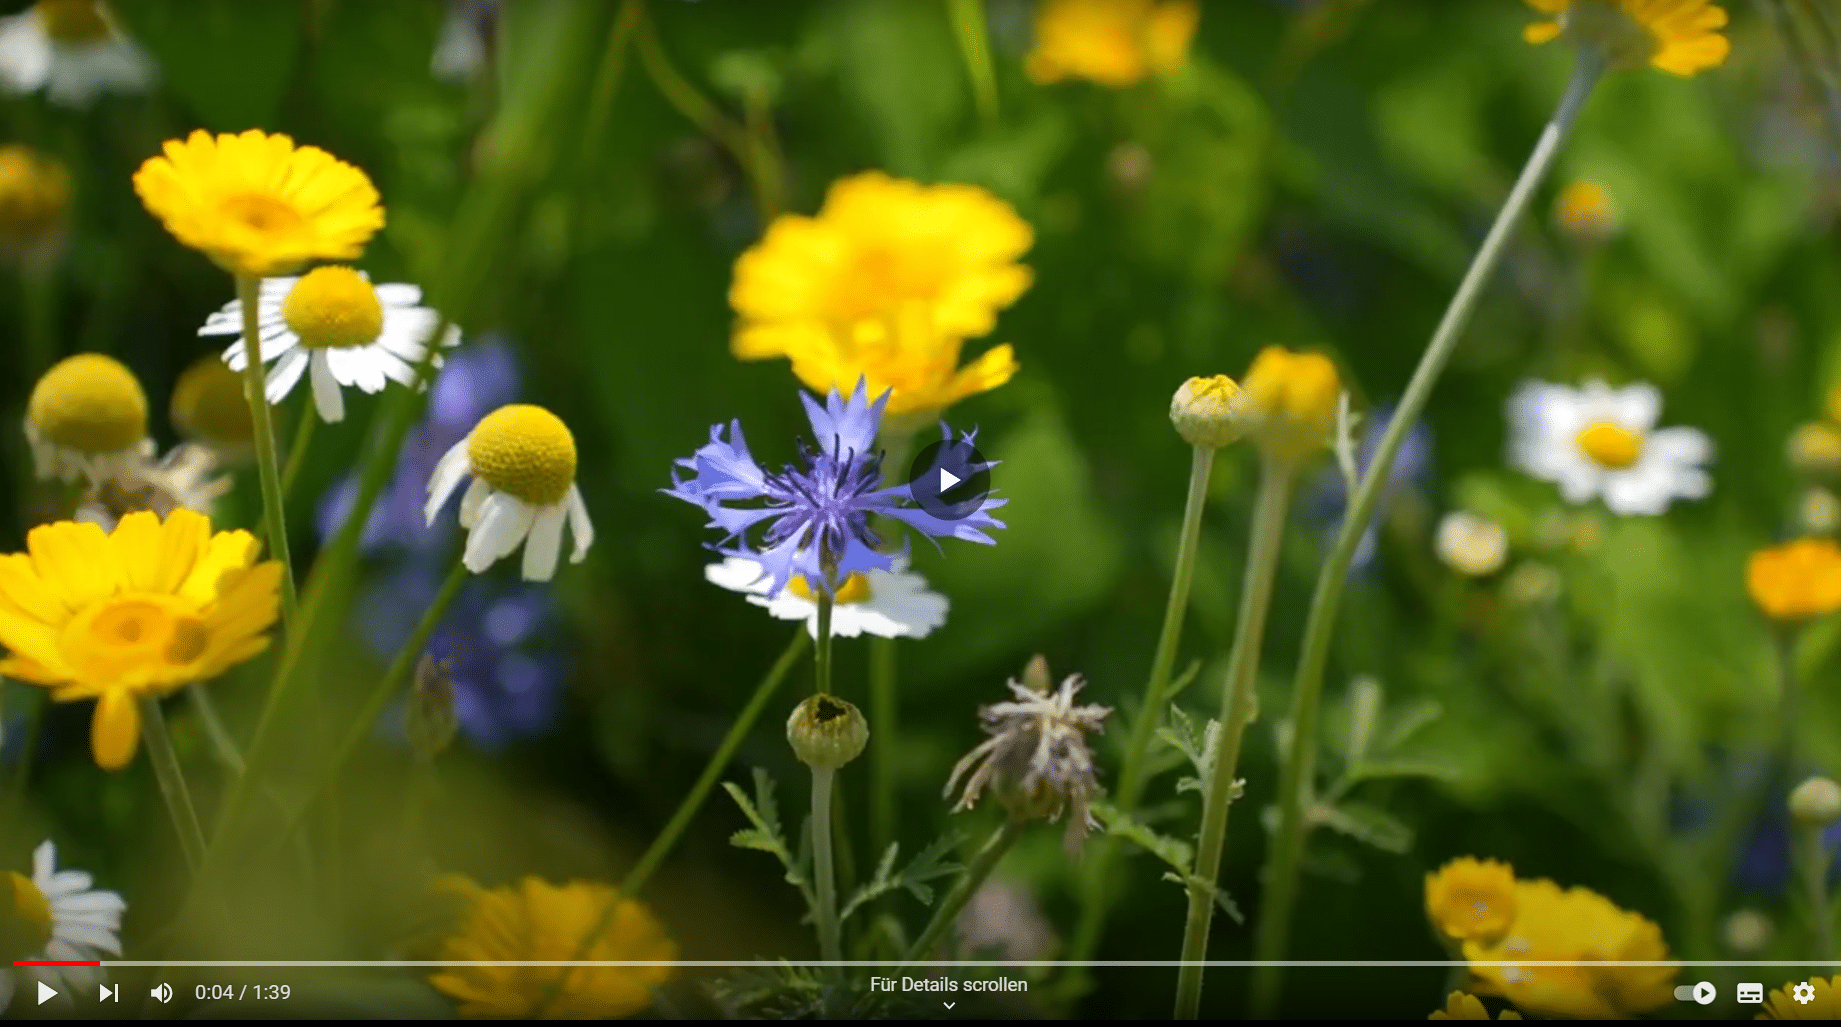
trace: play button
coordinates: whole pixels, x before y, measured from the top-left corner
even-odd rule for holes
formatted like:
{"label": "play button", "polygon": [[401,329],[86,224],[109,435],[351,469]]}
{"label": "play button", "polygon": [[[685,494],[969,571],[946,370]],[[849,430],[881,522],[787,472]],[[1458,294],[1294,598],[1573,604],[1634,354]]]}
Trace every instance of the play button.
{"label": "play button", "polygon": [[928,513],[943,520],[956,521],[971,515],[983,505],[991,492],[990,462],[966,440],[936,440],[920,450],[909,468],[910,490],[917,504]]}
{"label": "play button", "polygon": [[39,981],[37,985],[37,1002],[41,1005],[50,999],[57,996],[59,992],[52,988],[42,981]]}

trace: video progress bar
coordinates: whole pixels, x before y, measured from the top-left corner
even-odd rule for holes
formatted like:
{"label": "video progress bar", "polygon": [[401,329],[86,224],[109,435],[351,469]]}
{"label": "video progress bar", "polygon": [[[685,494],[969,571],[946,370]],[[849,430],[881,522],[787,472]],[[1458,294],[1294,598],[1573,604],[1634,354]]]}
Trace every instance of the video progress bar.
{"label": "video progress bar", "polygon": [[1449,960],[1212,960],[1188,962],[1180,960],[1038,960],[927,960],[910,962],[897,960],[755,960],[303,960],[108,960],[80,963],[14,962],[16,966],[79,965],[109,968],[372,968],[531,967],[634,968],[882,968],[886,969],[1173,968],[1196,966],[1207,968],[1256,968],[1261,967],[1379,969],[1492,967],[1741,968],[1839,968],[1841,960],[1685,960],[1663,961],[1570,960],[1459,961]]}

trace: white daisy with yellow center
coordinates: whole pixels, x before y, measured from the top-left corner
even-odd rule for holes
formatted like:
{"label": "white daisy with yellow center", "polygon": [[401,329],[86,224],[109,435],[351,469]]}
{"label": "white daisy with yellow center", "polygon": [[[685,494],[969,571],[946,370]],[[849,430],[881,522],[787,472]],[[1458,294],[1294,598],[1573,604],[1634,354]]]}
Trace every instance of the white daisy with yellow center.
{"label": "white daisy with yellow center", "polygon": [[1596,379],[1577,388],[1537,381],[1525,382],[1508,401],[1511,463],[1533,477],[1556,483],[1565,501],[1577,504],[1601,497],[1608,508],[1619,515],[1654,515],[1663,513],[1674,500],[1703,498],[1711,491],[1711,480],[1703,466],[1713,458],[1713,445],[1707,434],[1690,427],[1655,428],[1661,409],[1661,392],[1646,382],[1615,389]]}
{"label": "white daisy with yellow center", "polygon": [[120,33],[105,5],[95,0],[40,0],[23,12],[0,19],[0,84],[19,94],[44,89],[51,100],[70,106],[86,106],[102,91],[141,92],[156,78],[153,62],[139,47]]}
{"label": "white daisy with yellow center", "polygon": [[[117,892],[92,889],[92,876],[80,870],[56,870],[54,842],[47,840],[34,850],[32,878],[13,872],[0,872],[0,958],[10,960],[92,961],[106,954],[120,957],[119,923],[127,905]],[[69,996],[94,989],[106,977],[98,967],[36,967],[12,972],[0,971],[0,1013],[8,1008],[18,984],[41,980]]]}
{"label": "white daisy with yellow center", "polygon": [[85,352],[63,359],[43,375],[35,385],[29,399],[24,427],[39,477],[68,481],[83,477],[95,485],[112,480],[148,460],[155,451],[153,441],[147,437],[147,400],[139,382],[126,366],[106,355]]}
{"label": "white daisy with yellow center", "polygon": [[462,561],[470,572],[480,573],[524,545],[522,573],[525,580],[547,581],[553,576],[559,557],[565,522],[574,541],[571,563],[583,560],[594,538],[592,525],[575,479],[577,456],[573,435],[558,417],[539,406],[515,404],[498,408],[480,421],[466,438],[455,444],[439,461],[429,481],[425,515],[429,525],[466,477],[474,478],[460,502],[459,522],[469,533]]}
{"label": "white daisy with yellow center", "polygon": [[[434,310],[420,306],[421,289],[411,284],[373,285],[363,272],[344,266],[322,266],[299,277],[263,279],[258,299],[258,319],[263,361],[269,365],[265,393],[270,404],[280,403],[304,376],[308,376],[319,416],[330,424],[345,417],[341,386],[354,386],[367,393],[378,393],[391,379],[406,386],[415,384],[416,370],[440,318]],[[240,336],[243,332],[241,301],[232,301],[209,318],[198,334]],[[246,365],[245,347],[240,338],[223,353],[226,363],[239,373]],[[443,349],[459,344],[459,329],[451,326],[441,339]]]}
{"label": "white daisy with yellow center", "polygon": [[[864,633],[887,638],[905,637],[923,638],[944,623],[949,605],[947,598],[928,589],[924,578],[907,570],[907,560],[898,558],[890,569],[850,575],[839,589],[834,603],[831,628],[833,636],[854,637]],[[771,580],[755,560],[731,556],[704,569],[708,581],[731,591],[746,594],[749,602],[767,609],[770,615],[781,620],[804,620],[814,639],[818,633],[818,604],[810,586],[802,576],[795,576],[778,596],[769,599]]]}

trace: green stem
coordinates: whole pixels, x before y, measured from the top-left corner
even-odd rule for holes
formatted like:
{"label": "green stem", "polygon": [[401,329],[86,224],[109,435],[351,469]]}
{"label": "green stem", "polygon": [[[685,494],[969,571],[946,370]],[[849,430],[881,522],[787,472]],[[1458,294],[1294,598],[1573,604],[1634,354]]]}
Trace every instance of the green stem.
{"label": "green stem", "polygon": [[[870,809],[872,853],[882,853],[896,838],[896,809],[899,708],[897,639],[877,637],[870,641],[869,696],[871,803]],[[913,432],[890,431],[885,424],[880,440],[883,448],[880,459],[885,482],[906,473],[915,437]],[[892,519],[884,519],[883,524],[889,533],[884,543],[886,551],[898,529]]]}
{"label": "green stem", "polygon": [[837,905],[832,843],[833,839],[832,804],[835,780],[835,769],[813,766],[810,825],[817,896],[817,905],[814,915],[822,960],[837,961],[842,959],[841,938]]}
{"label": "green stem", "polygon": [[337,747],[322,779],[324,787],[330,787],[346,763],[368,735],[389,699],[398,692],[409,676],[427,645],[430,638],[469,575],[463,562],[457,562],[445,581],[437,595],[362,706],[357,717]]}
{"label": "green stem", "polygon": [[30,718],[26,736],[17,759],[17,768],[10,782],[6,809],[8,813],[7,822],[15,821],[22,806],[36,749],[51,702],[48,694],[43,694],[39,699]]}
{"label": "green stem", "polygon": [[[1256,709],[1256,677],[1295,464],[1285,457],[1264,456],[1256,499],[1236,630],[1223,687],[1219,747],[1207,787],[1195,862],[1188,890],[1188,910],[1183,941],[1175,1007],[1176,1019],[1193,1019],[1198,1016],[1208,938],[1216,905],[1216,888],[1242,740]],[[1309,743],[1294,730],[1293,750]]]}
{"label": "green stem", "polygon": [[[1192,450],[1190,476],[1175,564],[1165,611],[1142,704],[1132,728],[1123,765],[1116,804],[1120,812],[1129,815],[1136,811],[1145,787],[1146,759],[1157,728],[1163,721],[1169,683],[1178,650],[1187,607],[1208,488],[1217,449],[1195,445]],[[1110,908],[1111,865],[1117,854],[1118,839],[1102,838],[1084,877],[1081,915],[1068,959],[1074,962],[1087,961],[1096,947]]]}
{"label": "green stem", "polygon": [[822,695],[831,694],[832,646],[832,624],[835,601],[829,584],[816,589],[817,612],[815,664],[815,693]]}
{"label": "green stem", "polygon": [[245,762],[229,732],[223,722],[207,689],[201,685],[186,689],[220,761],[235,775],[240,776],[245,772]]}
{"label": "green stem", "polygon": [[927,926],[909,949],[903,961],[904,965],[926,959],[951,928],[966,905],[1021,834],[1025,821],[1015,817],[1007,817],[964,870],[941,902]]}
{"label": "green stem", "polygon": [[[578,961],[586,959],[609,926],[620,903],[638,895],[677,842],[750,732],[754,724],[804,651],[809,636],[804,624],[799,624],[788,645],[763,678],[673,815],[619,886],[619,901],[610,903],[596,924],[581,939],[572,958]],[[564,968],[531,1015],[535,1020],[562,989],[573,968]]]}
{"label": "green stem", "polygon": [[174,751],[158,698],[143,694],[136,697],[142,724],[142,731],[162,794],[174,824],[189,871],[196,874],[202,864],[205,851],[205,839],[184,776]]}
{"label": "green stem", "polygon": [[1323,565],[1311,603],[1294,686],[1290,724],[1294,740],[1282,766],[1278,795],[1280,821],[1263,876],[1266,890],[1259,915],[1255,956],[1266,963],[1254,969],[1252,1007],[1255,1017],[1275,1010],[1283,969],[1272,962],[1283,958],[1304,840],[1304,788],[1310,783],[1315,754],[1314,735],[1328,651],[1342,588],[1363,531],[1372,516],[1399,451],[1470,320],[1474,307],[1501,257],[1511,233],[1548,170],[1605,67],[1603,54],[1582,46],[1569,86],[1453,297],[1415,371],[1349,507],[1331,553]]}
{"label": "green stem", "polygon": [[270,408],[265,395],[265,374],[259,329],[260,276],[239,273],[235,279],[240,303],[245,353],[244,392],[252,417],[253,439],[263,501],[266,541],[272,556],[282,564],[282,606],[284,625],[291,629],[296,621],[298,602],[288,543],[282,485]]}
{"label": "green stem", "polygon": [[304,404],[300,415],[301,421],[292,444],[289,449],[285,467],[281,481],[281,493],[284,500],[291,491],[293,485],[304,463],[304,457],[319,419],[317,405],[310,400]]}
{"label": "green stem", "polygon": [[975,103],[987,128],[995,127],[999,120],[999,104],[995,71],[992,58],[984,0],[946,0],[947,8],[957,41],[972,84]]}
{"label": "green stem", "polygon": [[1829,963],[1833,958],[1832,931],[1832,911],[1829,906],[1826,881],[1828,866],[1827,852],[1822,836],[1822,828],[1798,824],[1795,829],[1805,889],[1804,900],[1807,904],[1807,913],[1814,956],[1818,960]]}

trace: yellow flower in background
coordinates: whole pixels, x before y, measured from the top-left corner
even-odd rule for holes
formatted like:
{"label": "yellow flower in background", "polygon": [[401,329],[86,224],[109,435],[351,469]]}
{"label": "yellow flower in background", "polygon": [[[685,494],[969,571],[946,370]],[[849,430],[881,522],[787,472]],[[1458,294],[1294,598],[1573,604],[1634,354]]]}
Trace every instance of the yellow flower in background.
{"label": "yellow flower in background", "polygon": [[86,352],[60,360],[39,379],[29,397],[24,428],[39,477],[69,481],[82,476],[94,484],[114,477],[153,456],[154,445],[147,435],[148,402],[137,378],[127,367],[110,356]]}
{"label": "yellow flower in background", "polygon": [[1729,21],[1725,10],[1708,0],[1526,0],[1531,7],[1553,18],[1529,25],[1523,34],[1528,42],[1540,45],[1570,31],[1606,47],[1618,65],[1647,63],[1660,70],[1687,77],[1724,63],[1731,45],[1721,31]]}
{"label": "yellow flower in background", "polygon": [[[462,1017],[583,1019],[625,1017],[651,1005],[650,990],[668,982],[676,971],[671,967],[628,967],[488,966],[477,962],[566,960],[613,961],[670,961],[678,958],[678,948],[643,904],[621,899],[615,888],[599,883],[573,882],[557,887],[535,877],[526,877],[520,884],[488,890],[462,878],[445,878],[440,887],[461,897],[467,906],[461,927],[441,944],[440,959],[476,962],[472,965],[446,968],[430,977],[431,985],[456,1000]],[[577,949],[600,926],[611,902],[621,902],[585,954]]]}
{"label": "yellow flower in background", "polygon": [[1748,562],[1746,574],[1747,589],[1753,600],[1768,617],[1779,622],[1794,623],[1827,615],[1841,609],[1841,549],[1831,539],[1801,539],[1793,542],[1755,552]]}
{"label": "yellow flower in background", "polygon": [[790,215],[775,220],[761,241],[738,258],[729,297],[738,319],[731,347],[744,360],[790,357],[795,375],[821,395],[835,388],[848,395],[864,377],[871,396],[893,388],[886,410],[889,415],[928,413],[1006,383],[1018,368],[1010,345],[997,345],[963,367],[958,364],[963,342],[992,332],[998,312],[1012,304],[1032,283],[1032,271],[1016,261],[1033,245],[1033,230],[1009,205],[981,188],[959,184],[924,185],[874,171],[834,182],[817,217]]}
{"label": "yellow flower in background", "polygon": [[1037,9],[1035,45],[1025,61],[1029,78],[1045,85],[1072,79],[1086,79],[1107,87],[1128,87],[1153,74],[1168,74],[1184,67],[1200,16],[1200,3],[1192,0],[1046,0]]}
{"label": "yellow flower in background", "polygon": [[[1829,1020],[1841,1018],[1841,987],[1837,987],[1834,978],[1812,978],[1803,982],[1787,982],[1782,988],[1773,990],[1768,997],[1764,1011],[1758,1018],[1773,1020]],[[1795,995],[1799,992],[1811,1001],[1798,1002]]]}
{"label": "yellow flower in background", "polygon": [[1555,203],[1555,219],[1562,231],[1579,242],[1590,244],[1602,243],[1615,236],[1621,225],[1621,213],[1615,198],[1607,186],[1597,180],[1586,179],[1573,182],[1561,191]]}
{"label": "yellow flower in background", "polygon": [[[1473,996],[1462,992],[1455,991],[1450,993],[1445,1007],[1428,1015],[1428,1020],[1490,1020],[1491,1018],[1480,1000]],[[1520,1014],[1512,1010],[1503,1010],[1497,1019],[1504,1020],[1521,1020]]]}
{"label": "yellow flower in background", "polygon": [[204,252],[223,268],[235,274],[270,276],[290,273],[311,260],[354,260],[385,221],[377,192],[364,172],[313,146],[296,147],[291,137],[254,130],[214,136],[197,129],[187,139],[166,141],[163,155],[148,159],[134,176],[134,188],[146,206],[182,244]]}
{"label": "yellow flower in background", "polygon": [[69,172],[61,163],[23,144],[0,145],[0,243],[10,251],[32,246],[51,238],[63,224],[70,197],[71,183]]}
{"label": "yellow flower in background", "polygon": [[259,544],[245,531],[212,533],[208,517],[180,508],[163,520],[148,511],[127,514],[110,535],[94,524],[65,521],[37,527],[27,535],[27,552],[0,557],[0,643],[9,653],[0,663],[0,674],[49,688],[54,701],[98,700],[91,727],[92,753],[101,768],[118,771],[131,761],[139,741],[138,695],[161,696],[214,677],[267,647],[266,632],[276,619],[281,566],[273,561],[255,563]]}
{"label": "yellow flower in background", "polygon": [[1428,920],[1444,941],[1459,943],[1468,941],[1493,942],[1507,932],[1515,920],[1517,909],[1516,881],[1512,867],[1499,861],[1461,857],[1447,863],[1436,873],[1427,875],[1425,883],[1425,903]]}
{"label": "yellow flower in background", "polygon": [[239,462],[253,452],[253,423],[249,406],[245,398],[243,376],[232,369],[215,353],[198,358],[179,376],[170,400],[170,418],[174,427],[184,436],[210,448],[223,462]]}
{"label": "yellow flower in background", "polygon": [[1659,927],[1642,915],[1622,909],[1598,893],[1579,887],[1564,889],[1545,879],[1517,882],[1515,923],[1495,942],[1466,941],[1461,950],[1469,962],[1476,992],[1504,997],[1523,1010],[1534,1015],[1600,1019],[1619,1018],[1650,1011],[1672,1002],[1676,969],[1668,966],[1581,966],[1541,965],[1556,962],[1668,961],[1670,957]]}
{"label": "yellow flower in background", "polygon": [[1280,346],[1268,346],[1258,354],[1242,382],[1240,397],[1242,415],[1248,435],[1254,438],[1268,455],[1294,460],[1309,454],[1327,443],[1335,422],[1342,387],[1336,366],[1328,357],[1317,353],[1295,353]]}

